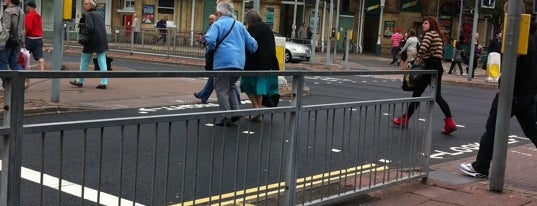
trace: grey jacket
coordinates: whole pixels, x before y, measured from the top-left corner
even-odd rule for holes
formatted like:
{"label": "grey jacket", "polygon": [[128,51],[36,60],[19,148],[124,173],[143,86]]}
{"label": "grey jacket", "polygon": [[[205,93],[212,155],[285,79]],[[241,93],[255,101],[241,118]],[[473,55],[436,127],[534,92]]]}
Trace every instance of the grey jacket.
{"label": "grey jacket", "polygon": [[[14,5],[10,5],[5,9],[1,19],[0,38],[0,43],[1,45],[5,45],[10,33],[12,26],[11,28],[12,24],[14,28],[18,27],[18,35],[21,45],[24,45],[25,36],[24,17],[25,17],[24,12],[20,7]],[[17,24],[18,21],[18,26]]]}

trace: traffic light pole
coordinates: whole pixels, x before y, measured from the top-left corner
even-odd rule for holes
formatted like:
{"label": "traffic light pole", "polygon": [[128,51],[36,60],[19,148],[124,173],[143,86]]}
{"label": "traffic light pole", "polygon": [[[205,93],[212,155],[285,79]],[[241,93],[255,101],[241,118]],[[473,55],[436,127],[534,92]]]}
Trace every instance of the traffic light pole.
{"label": "traffic light pole", "polygon": [[477,64],[477,62],[474,62],[475,53],[474,53],[476,48],[475,48],[477,29],[477,25],[479,14],[479,4],[480,0],[476,0],[475,2],[474,15],[472,32],[471,47],[468,71],[468,81],[471,81],[473,77],[474,71],[474,64]]}

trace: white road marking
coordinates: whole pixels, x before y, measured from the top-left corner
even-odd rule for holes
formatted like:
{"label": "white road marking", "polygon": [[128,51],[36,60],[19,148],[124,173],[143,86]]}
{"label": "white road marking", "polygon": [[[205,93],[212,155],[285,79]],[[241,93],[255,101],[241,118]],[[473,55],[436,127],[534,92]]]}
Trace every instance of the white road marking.
{"label": "white road marking", "polygon": [[250,134],[251,135],[256,133],[252,131],[251,131],[242,131],[243,134]]}
{"label": "white road marking", "polygon": [[337,149],[332,149],[332,152],[336,152],[337,153],[342,151],[338,149]]}
{"label": "white road marking", "polygon": [[[88,187],[84,187],[84,199],[90,201],[97,203],[97,194],[101,195],[98,203],[102,205],[108,205],[112,206],[119,205],[119,197],[100,191],[100,192],[94,189]],[[61,191],[68,194],[78,197],[82,198],[82,186],[65,180],[61,180]],[[21,167],[21,178],[22,178],[35,183],[40,184],[41,172],[29,169],[30,168]],[[44,174],[43,177],[43,186],[58,190],[60,185],[58,184],[60,180],[56,177],[50,175]],[[121,199],[121,205],[133,205],[132,201],[122,198]],[[134,202],[134,205],[142,206],[143,204],[138,203]],[[2,161],[0,159],[0,172],[1,170]]]}

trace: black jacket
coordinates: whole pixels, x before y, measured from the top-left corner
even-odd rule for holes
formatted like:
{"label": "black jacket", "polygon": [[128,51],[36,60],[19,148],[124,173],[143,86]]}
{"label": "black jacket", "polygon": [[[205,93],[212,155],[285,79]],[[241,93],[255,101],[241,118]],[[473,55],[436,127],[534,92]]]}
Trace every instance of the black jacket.
{"label": "black jacket", "polygon": [[105,25],[104,20],[104,13],[92,10],[84,14],[83,18],[80,19],[80,30],[79,32],[83,35],[90,35],[90,40],[88,44],[83,45],[82,53],[99,53],[104,52],[108,50],[108,45],[107,34]]}
{"label": "black jacket", "polygon": [[278,63],[276,57],[275,44],[275,40],[274,35],[270,27],[263,22],[257,22],[253,24],[248,26],[248,31],[253,38],[257,41],[258,47],[257,51],[251,55],[249,52],[246,52],[246,57],[245,70],[278,70]]}

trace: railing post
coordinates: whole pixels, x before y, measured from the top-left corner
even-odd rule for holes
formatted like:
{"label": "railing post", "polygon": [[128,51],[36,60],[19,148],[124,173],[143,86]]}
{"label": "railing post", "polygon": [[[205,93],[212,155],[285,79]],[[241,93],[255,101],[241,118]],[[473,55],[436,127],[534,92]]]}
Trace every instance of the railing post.
{"label": "railing post", "polygon": [[296,182],[297,176],[296,172],[297,164],[296,158],[298,151],[297,146],[297,142],[299,134],[299,126],[302,103],[302,93],[304,85],[304,75],[302,74],[300,75],[294,75],[293,77],[291,97],[291,106],[295,107],[295,111],[290,113],[290,129],[288,135],[289,143],[287,149],[286,169],[285,178],[285,188],[284,201],[285,205],[294,205],[296,193]]}
{"label": "railing post", "polygon": [[21,165],[22,154],[23,120],[24,96],[24,78],[18,77],[18,75],[13,79],[9,78],[5,78],[4,108],[4,118],[3,127],[11,128],[9,134],[2,137],[2,151],[1,155],[2,161],[2,170],[0,186],[0,205],[20,205]]}
{"label": "railing post", "polygon": [[424,134],[423,152],[424,152],[422,157],[426,159],[423,161],[424,165],[422,165],[422,172],[428,174],[429,172],[429,165],[432,146],[432,127],[433,111],[435,103],[436,95],[439,95],[437,94],[438,80],[439,74],[437,73],[435,74],[431,74],[430,85],[431,85],[431,89],[430,96],[433,98],[428,103],[425,109],[427,121],[424,129],[425,133]]}

